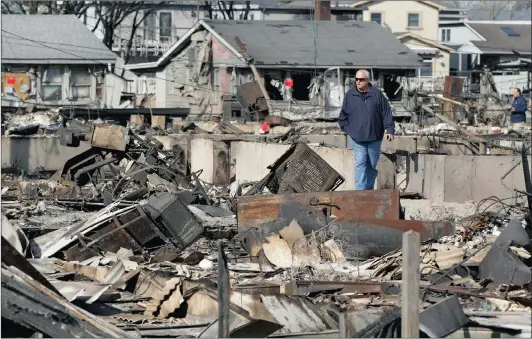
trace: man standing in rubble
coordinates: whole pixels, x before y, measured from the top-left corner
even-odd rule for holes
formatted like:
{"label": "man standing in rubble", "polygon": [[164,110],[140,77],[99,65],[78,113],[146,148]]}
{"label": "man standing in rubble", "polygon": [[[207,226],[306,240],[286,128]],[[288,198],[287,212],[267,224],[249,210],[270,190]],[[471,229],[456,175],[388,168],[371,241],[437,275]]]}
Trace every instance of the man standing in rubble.
{"label": "man standing in rubble", "polygon": [[526,116],[527,102],[525,98],[522,94],[520,88],[515,88],[513,92],[513,96],[514,98],[511,109],[511,113],[510,120],[514,128],[524,127],[526,120]]}
{"label": "man standing in rubble", "polygon": [[390,142],[394,137],[394,123],[390,105],[387,99],[381,91],[370,83],[370,73],[366,70],[360,70],[356,73],[355,80],[355,87],[351,88],[345,95],[339,118],[339,124],[342,131],[348,135],[355,159],[355,190],[373,190],[378,173],[377,164],[380,155],[381,145],[384,135]]}

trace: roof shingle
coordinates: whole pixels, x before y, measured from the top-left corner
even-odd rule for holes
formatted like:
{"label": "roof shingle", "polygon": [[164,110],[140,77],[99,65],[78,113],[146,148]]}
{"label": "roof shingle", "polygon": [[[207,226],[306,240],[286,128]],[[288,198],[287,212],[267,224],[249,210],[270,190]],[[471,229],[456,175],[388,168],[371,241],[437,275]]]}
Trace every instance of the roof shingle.
{"label": "roof shingle", "polygon": [[[503,24],[491,22],[489,23],[468,23],[469,26],[487,40],[485,41],[472,41],[473,44],[482,51],[486,53],[495,53],[499,52],[506,53],[510,53],[513,51],[530,54],[532,50],[532,31],[531,33],[532,26],[529,24]],[[504,27],[511,27],[520,36],[508,36],[501,28]]]}
{"label": "roof shingle", "polygon": [[339,66],[350,67],[403,68],[419,68],[421,60],[419,56],[413,52],[386,29],[374,22],[345,22],[300,20],[296,21],[220,21],[206,20],[204,21],[236,50],[241,51],[235,40],[236,36],[242,41],[251,57],[253,57],[257,66],[267,66],[288,65],[304,67],[311,67],[315,66],[314,53],[314,31],[316,36],[317,66],[322,68]]}
{"label": "roof shingle", "polygon": [[38,64],[84,64],[115,63],[117,56],[110,50],[74,15],[3,15],[1,21],[2,31],[1,54],[3,63],[16,62]]}

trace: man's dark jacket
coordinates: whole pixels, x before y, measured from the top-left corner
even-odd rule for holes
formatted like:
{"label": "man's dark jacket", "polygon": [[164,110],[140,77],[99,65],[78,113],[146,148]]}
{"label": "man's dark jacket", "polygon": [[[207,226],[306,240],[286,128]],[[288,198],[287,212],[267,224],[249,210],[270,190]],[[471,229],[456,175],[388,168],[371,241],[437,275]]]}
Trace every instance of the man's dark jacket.
{"label": "man's dark jacket", "polygon": [[339,118],[339,123],[341,130],[347,134],[356,142],[365,142],[382,140],[384,135],[385,129],[388,134],[394,134],[394,123],[390,105],[387,99],[380,90],[370,84],[368,90],[365,94],[359,92],[356,88],[352,88],[346,93],[340,113]]}
{"label": "man's dark jacket", "polygon": [[516,123],[525,122],[526,120],[526,116],[527,102],[524,96],[520,95],[513,100],[512,106],[515,110],[511,112],[511,116],[510,118],[512,123]]}

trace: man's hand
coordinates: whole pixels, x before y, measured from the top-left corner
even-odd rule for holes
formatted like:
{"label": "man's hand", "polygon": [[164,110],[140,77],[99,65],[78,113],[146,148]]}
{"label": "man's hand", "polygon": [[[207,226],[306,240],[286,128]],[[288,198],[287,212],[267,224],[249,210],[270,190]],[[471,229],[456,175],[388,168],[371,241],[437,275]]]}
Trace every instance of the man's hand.
{"label": "man's hand", "polygon": [[511,111],[514,112],[515,110],[515,108],[511,108]]}
{"label": "man's hand", "polygon": [[388,141],[392,141],[394,139],[394,135],[392,134],[387,134],[389,133],[385,134],[386,140]]}

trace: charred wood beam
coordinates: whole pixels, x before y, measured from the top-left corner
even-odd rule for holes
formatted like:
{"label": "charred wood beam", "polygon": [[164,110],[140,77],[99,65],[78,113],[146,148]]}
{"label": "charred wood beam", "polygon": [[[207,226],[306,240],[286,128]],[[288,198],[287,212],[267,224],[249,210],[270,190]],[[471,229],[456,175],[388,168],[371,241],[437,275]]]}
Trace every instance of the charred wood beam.
{"label": "charred wood beam", "polygon": [[229,276],[226,257],[223,248],[222,241],[219,239],[218,244],[218,312],[218,338],[228,338],[230,330],[229,327],[229,323],[230,309],[229,305],[230,293]]}

